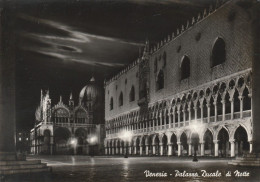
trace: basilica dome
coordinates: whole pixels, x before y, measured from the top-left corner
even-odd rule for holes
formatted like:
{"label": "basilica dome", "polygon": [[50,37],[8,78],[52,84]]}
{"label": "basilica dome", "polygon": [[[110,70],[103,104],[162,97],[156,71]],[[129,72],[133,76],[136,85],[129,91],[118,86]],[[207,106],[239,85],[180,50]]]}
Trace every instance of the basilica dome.
{"label": "basilica dome", "polygon": [[89,85],[88,83],[85,87],[84,86],[80,92],[79,97],[79,99],[80,103],[88,101],[93,101],[95,102],[100,100],[102,96],[102,92],[100,88],[97,85],[93,76],[90,80]]}

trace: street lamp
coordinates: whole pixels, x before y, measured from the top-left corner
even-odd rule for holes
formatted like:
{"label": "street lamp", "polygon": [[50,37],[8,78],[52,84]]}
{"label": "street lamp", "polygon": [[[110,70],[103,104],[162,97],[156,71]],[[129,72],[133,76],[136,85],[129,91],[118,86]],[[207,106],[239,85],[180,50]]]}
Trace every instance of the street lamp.
{"label": "street lamp", "polygon": [[76,150],[77,142],[78,142],[76,138],[71,138],[69,143],[72,145],[73,149],[74,156],[76,154]]}
{"label": "street lamp", "polygon": [[90,138],[88,140],[88,142],[91,146],[91,152],[90,152],[92,157],[93,155],[94,157],[94,148],[98,141],[98,137],[94,135],[90,136]]}
{"label": "street lamp", "polygon": [[[123,131],[122,133],[121,131],[120,137],[125,143],[126,144],[126,142],[130,142],[132,137],[132,133],[129,131]],[[125,153],[124,158],[128,158],[128,151],[127,153],[128,149],[126,145],[126,150]]]}
{"label": "street lamp", "polygon": [[[202,131],[203,127],[204,126],[200,123],[196,121],[194,122],[190,125],[190,128],[193,132],[194,130],[197,134],[201,133],[199,132]],[[196,148],[194,144],[194,153],[193,160],[191,161],[196,162],[198,162],[197,156],[196,153],[197,146]],[[195,145],[198,146],[198,145],[199,144]]]}

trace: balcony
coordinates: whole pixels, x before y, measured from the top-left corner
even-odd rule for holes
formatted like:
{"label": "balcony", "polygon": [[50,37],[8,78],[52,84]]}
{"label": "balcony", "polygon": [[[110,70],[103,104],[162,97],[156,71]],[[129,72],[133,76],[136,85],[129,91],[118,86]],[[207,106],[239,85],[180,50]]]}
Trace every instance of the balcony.
{"label": "balcony", "polygon": [[[192,123],[196,121],[194,120],[190,120],[192,121],[183,121],[179,123],[177,122],[175,123],[171,123],[160,126],[157,126],[144,128],[133,130],[132,131],[134,135],[137,135],[151,132],[155,132],[164,131],[167,129],[183,127],[188,126]],[[248,111],[243,111],[243,113],[242,114],[239,112],[235,112],[233,115],[233,119],[231,119],[231,114],[229,113],[225,115],[225,121],[230,121],[241,118],[241,116],[243,116],[242,118],[246,118],[251,117],[251,110],[246,110]],[[107,137],[110,138],[114,138],[118,137],[116,132],[115,134],[107,134]],[[221,115],[216,116],[217,120],[216,122],[220,122],[223,120],[223,116]],[[211,116],[209,119],[210,124],[215,122],[215,116]],[[86,124],[74,124],[77,126],[84,126],[88,125],[90,127],[94,125]],[[204,118],[202,119],[203,123],[208,123],[208,118]],[[68,124],[70,123],[60,123],[61,125]],[[197,121],[201,122],[201,119],[197,119]]]}
{"label": "balcony", "polygon": [[[165,131],[166,129],[177,128],[188,126],[192,123],[196,122],[194,121],[196,120],[193,120],[189,121],[183,121],[179,123],[178,122],[174,123],[171,123],[160,126],[157,126],[132,130],[133,134],[135,135],[146,134],[144,133],[154,132]],[[233,116],[233,119],[231,119],[231,114],[229,113],[225,115],[225,121],[230,121],[241,118],[241,115],[240,112],[235,112]],[[246,110],[248,111],[243,111],[242,116],[243,116],[242,118],[246,118],[251,117],[251,110]],[[108,138],[114,138],[118,137],[116,132],[113,134],[109,134],[105,136]],[[216,116],[217,120],[216,122],[220,122],[223,120],[223,116],[221,115]],[[210,124],[215,122],[215,116],[211,116],[209,119]],[[204,118],[202,119],[203,123],[208,123],[208,118]],[[201,119],[197,119],[197,121],[201,122]]]}

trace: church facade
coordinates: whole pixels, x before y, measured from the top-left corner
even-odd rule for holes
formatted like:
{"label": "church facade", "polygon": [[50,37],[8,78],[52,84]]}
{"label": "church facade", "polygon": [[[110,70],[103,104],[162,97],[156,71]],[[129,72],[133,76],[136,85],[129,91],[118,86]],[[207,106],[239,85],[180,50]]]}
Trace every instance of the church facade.
{"label": "church facade", "polygon": [[112,155],[128,154],[133,155],[170,155],[187,156],[196,154],[201,156],[232,157],[252,152],[252,108],[251,104],[252,96],[252,66],[254,45],[253,22],[252,17],[254,9],[251,1],[232,0],[223,2],[217,0],[217,4],[206,9],[196,17],[191,18],[186,24],[182,26],[155,46],[150,47],[148,40],[142,56],[109,80],[105,81],[105,117],[106,137],[104,142],[106,155]]}
{"label": "church facade", "polygon": [[104,117],[101,111],[105,109],[102,103],[103,99],[103,92],[96,84],[93,77],[88,84],[81,91],[79,95],[79,103],[76,107],[71,93],[67,106],[63,101],[61,96],[60,100],[56,105],[52,106],[49,91],[41,92],[41,99],[40,104],[36,110],[35,115],[35,127],[30,131],[31,153],[34,154],[81,154],[92,155],[103,154],[103,142],[105,133],[104,126]]}

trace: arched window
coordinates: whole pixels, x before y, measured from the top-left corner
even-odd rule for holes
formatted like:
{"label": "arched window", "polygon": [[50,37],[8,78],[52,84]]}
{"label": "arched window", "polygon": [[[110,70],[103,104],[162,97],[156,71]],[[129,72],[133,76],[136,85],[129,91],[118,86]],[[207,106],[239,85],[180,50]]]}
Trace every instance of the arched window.
{"label": "arched window", "polygon": [[123,93],[121,91],[119,98],[119,106],[122,106],[123,104]]}
{"label": "arched window", "polygon": [[185,79],[189,77],[190,77],[190,59],[186,56],[184,56],[184,57],[181,64],[181,80]]}
{"label": "arched window", "polygon": [[113,97],[111,97],[110,102],[110,110],[113,110]]}
{"label": "arched window", "polygon": [[159,90],[164,88],[164,74],[162,70],[161,69],[157,77],[156,84],[156,90]]}
{"label": "arched window", "polygon": [[135,90],[134,86],[132,86],[130,91],[129,100],[131,102],[135,100]]}
{"label": "arched window", "polygon": [[218,38],[215,43],[212,50],[212,60],[211,67],[213,67],[221,64],[225,62],[226,56],[225,43],[223,39],[222,38]]}
{"label": "arched window", "polygon": [[157,57],[154,62],[154,71],[156,74],[158,65],[157,61]]}

